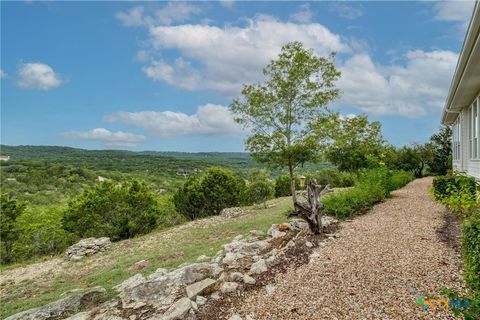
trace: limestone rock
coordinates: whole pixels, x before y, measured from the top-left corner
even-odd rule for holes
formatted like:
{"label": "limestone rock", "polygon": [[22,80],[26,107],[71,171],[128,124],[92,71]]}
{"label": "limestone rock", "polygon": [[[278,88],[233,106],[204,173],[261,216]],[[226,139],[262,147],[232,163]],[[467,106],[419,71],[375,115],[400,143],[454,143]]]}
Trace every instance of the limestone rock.
{"label": "limestone rock", "polygon": [[79,242],[69,247],[66,251],[66,255],[69,260],[76,261],[83,259],[86,256],[90,256],[99,252],[107,251],[111,246],[110,238],[106,237],[100,238],[88,238],[80,240]]}
{"label": "limestone rock", "polygon": [[230,208],[226,208],[221,211],[220,216],[227,218],[231,218],[239,216],[243,214],[244,213],[242,208],[238,207],[232,207]]}
{"label": "limestone rock", "polygon": [[165,309],[172,305],[178,296],[182,294],[185,287],[191,284],[204,279],[209,278],[216,279],[223,270],[217,263],[197,263],[184,266],[166,273],[161,269],[156,276],[147,278],[148,280],[132,288],[120,291],[119,296],[123,308],[137,308],[139,303],[143,303],[151,305],[160,310]]}
{"label": "limestone rock", "polygon": [[188,298],[184,297],[173,304],[162,317],[163,320],[179,320],[184,319],[184,318],[190,310],[192,307],[191,300]]}
{"label": "limestone rock", "polygon": [[75,290],[74,293],[64,298],[48,304],[44,306],[24,311],[13,315],[7,318],[9,320],[36,320],[59,319],[65,318],[81,309],[93,306],[99,299],[102,296],[107,292],[103,287],[95,287],[87,290]]}
{"label": "limestone rock", "polygon": [[229,276],[229,280],[233,282],[239,282],[243,281],[243,274],[239,272],[231,272]]}
{"label": "limestone rock", "polygon": [[242,320],[242,317],[240,315],[236,314],[232,315],[231,318],[230,316],[228,320]]}
{"label": "limestone rock", "polygon": [[206,262],[210,260],[210,258],[209,257],[205,255],[202,255],[197,258],[197,262]]}
{"label": "limestone rock", "polygon": [[256,282],[256,280],[252,277],[246,274],[243,277],[243,282],[246,284],[254,285]]}
{"label": "limestone rock", "polygon": [[120,292],[128,290],[133,288],[145,282],[147,280],[140,274],[135,274],[135,275],[122,282],[122,283],[112,288],[116,291]]}
{"label": "limestone rock", "polygon": [[197,305],[200,306],[204,305],[207,301],[207,298],[203,297],[204,296],[197,295],[196,300]]}
{"label": "limestone rock", "polygon": [[250,273],[253,274],[260,274],[269,270],[264,259],[261,259],[254,263],[253,263],[250,269]]}
{"label": "limestone rock", "polygon": [[188,298],[193,299],[198,295],[204,293],[208,293],[208,291],[212,289],[216,283],[216,281],[210,278],[208,278],[201,281],[192,284],[186,287],[186,291]]}
{"label": "limestone rock", "polygon": [[235,282],[224,282],[220,287],[220,291],[223,293],[228,293],[235,292],[239,286],[239,284]]}

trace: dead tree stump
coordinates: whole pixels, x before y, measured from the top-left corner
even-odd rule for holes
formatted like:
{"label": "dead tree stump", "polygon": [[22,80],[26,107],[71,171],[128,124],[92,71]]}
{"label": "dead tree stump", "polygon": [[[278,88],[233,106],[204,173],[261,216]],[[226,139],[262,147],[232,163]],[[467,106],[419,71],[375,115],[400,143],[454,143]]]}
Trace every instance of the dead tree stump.
{"label": "dead tree stump", "polygon": [[333,191],[328,184],[323,187],[317,184],[315,180],[311,179],[308,183],[307,188],[307,198],[308,202],[295,201],[294,204],[295,211],[293,215],[300,217],[308,223],[311,232],[315,234],[320,234],[322,229],[321,218],[321,212],[324,207],[320,200],[321,197],[326,194]]}

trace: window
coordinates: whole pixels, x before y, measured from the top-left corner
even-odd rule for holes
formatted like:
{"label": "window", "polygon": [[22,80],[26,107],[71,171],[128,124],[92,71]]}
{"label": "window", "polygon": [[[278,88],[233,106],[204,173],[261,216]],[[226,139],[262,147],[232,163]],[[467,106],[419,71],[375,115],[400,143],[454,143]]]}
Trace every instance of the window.
{"label": "window", "polygon": [[471,106],[468,111],[469,136],[469,153],[470,159],[480,159],[480,141],[479,137],[480,125],[480,97],[478,97]]}
{"label": "window", "polygon": [[460,160],[460,117],[457,117],[456,121],[453,123],[452,128],[452,156],[454,161]]}

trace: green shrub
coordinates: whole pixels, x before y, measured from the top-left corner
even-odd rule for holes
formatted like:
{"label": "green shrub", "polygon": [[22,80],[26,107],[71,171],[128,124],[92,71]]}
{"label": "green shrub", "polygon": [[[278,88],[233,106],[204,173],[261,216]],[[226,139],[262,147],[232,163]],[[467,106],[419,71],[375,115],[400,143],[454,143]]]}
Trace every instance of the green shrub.
{"label": "green shrub", "polygon": [[328,168],[318,171],[308,178],[314,178],[318,184],[322,185],[326,185],[328,184],[332,187],[352,187],[355,183],[355,175],[352,173],[342,172],[337,169]]}
{"label": "green shrub", "polygon": [[36,207],[30,208],[17,218],[16,227],[19,232],[19,236],[13,247],[13,255],[16,261],[20,261],[37,256],[57,254],[63,251],[73,242],[74,238],[71,234],[64,230],[62,224],[63,208],[52,206],[40,208]]}
{"label": "green shrub", "polygon": [[411,173],[408,177],[406,173],[391,173],[385,168],[367,170],[360,174],[359,181],[354,187],[347,190],[338,191],[328,195],[323,198],[324,209],[323,213],[330,215],[334,215],[339,219],[344,219],[353,217],[364,212],[369,209],[375,204],[390,196],[390,192],[399,186],[408,179],[412,178]]}
{"label": "green shrub", "polygon": [[267,180],[258,180],[248,184],[245,189],[243,196],[243,203],[247,205],[264,203],[268,200],[274,197],[275,192],[273,183]]}
{"label": "green shrub", "polygon": [[[281,197],[290,196],[292,195],[291,188],[291,181],[289,176],[285,175],[281,176],[279,176],[275,181],[275,197]],[[299,180],[297,179],[296,184],[297,189],[299,186]]]}
{"label": "green shrub", "polygon": [[176,191],[173,198],[175,206],[180,213],[191,219],[219,214],[223,208],[241,205],[241,197],[245,184],[242,180],[229,171],[218,167],[213,167],[208,169],[204,176],[200,178],[194,177],[189,177],[183,186]]}
{"label": "green shrub", "polygon": [[480,187],[474,178],[465,176],[460,174],[449,175],[435,178],[433,182],[433,193],[436,199],[450,208],[454,212],[468,217],[472,213],[480,211],[480,201],[477,197],[477,192],[480,191]]}
{"label": "green shrub", "polygon": [[400,171],[394,171],[391,178],[391,184],[392,190],[395,190],[401,188],[410,182],[414,180],[414,176],[412,172]]}
{"label": "green shrub", "polygon": [[159,209],[159,215],[157,219],[157,227],[161,229],[170,227],[176,225],[180,224],[186,221],[186,217],[178,212],[173,201],[173,196],[162,196],[164,197],[159,197],[158,201]]}
{"label": "green shrub", "polygon": [[69,202],[68,207],[64,214],[63,221],[64,228],[70,232],[81,238],[108,236],[114,241],[134,237],[135,235],[147,233],[153,229],[156,225],[156,221],[160,214],[159,207],[154,193],[149,190],[145,183],[137,180],[125,181],[118,185],[111,181],[106,181],[98,184],[92,189],[85,191],[75,199]]}
{"label": "green shrub", "polygon": [[480,299],[480,211],[467,218],[462,222],[462,247],[464,263],[464,278],[476,299]]}
{"label": "green shrub", "polygon": [[0,259],[1,263],[7,263],[13,261],[12,253],[13,245],[18,239],[19,233],[16,227],[16,221],[19,216],[24,212],[26,208],[26,204],[18,201],[14,199],[10,199],[7,194],[2,194],[1,197],[0,224]]}
{"label": "green shrub", "polygon": [[434,195],[437,200],[441,200],[450,196],[452,192],[455,192],[460,189],[464,189],[470,193],[471,195],[475,195],[476,191],[476,186],[477,184],[475,178],[470,177],[460,174],[448,174],[448,175],[436,177],[433,181],[433,185]]}

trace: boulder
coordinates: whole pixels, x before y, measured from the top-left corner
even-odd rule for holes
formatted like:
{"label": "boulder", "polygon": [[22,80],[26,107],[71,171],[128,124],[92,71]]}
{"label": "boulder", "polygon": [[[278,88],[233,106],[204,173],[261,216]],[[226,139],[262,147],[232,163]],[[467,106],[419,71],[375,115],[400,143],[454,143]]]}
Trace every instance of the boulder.
{"label": "boulder", "polygon": [[250,272],[252,274],[260,274],[265,272],[268,271],[268,268],[264,259],[261,259],[251,265]]}
{"label": "boulder", "polygon": [[64,298],[48,304],[44,306],[24,311],[13,315],[7,318],[9,320],[32,320],[63,319],[74,313],[86,308],[91,307],[97,303],[100,298],[107,292],[103,287],[95,287],[87,290],[75,290],[71,292],[71,294]]}
{"label": "boulder", "polygon": [[129,290],[145,282],[147,280],[140,274],[135,274],[135,275],[122,282],[122,283],[112,288],[116,291],[120,292]]}
{"label": "boulder", "polygon": [[231,318],[230,316],[228,320],[242,320],[242,317],[240,315],[236,314],[232,315]]}
{"label": "boulder", "polygon": [[69,260],[76,261],[83,259],[86,256],[90,256],[95,254],[101,252],[108,250],[111,246],[110,238],[106,237],[100,238],[88,238],[80,240],[79,242],[67,248],[66,252],[66,256]]}
{"label": "boulder", "polygon": [[223,293],[229,293],[234,292],[238,289],[239,285],[238,283],[234,282],[223,282],[220,287],[220,291]]}
{"label": "boulder", "polygon": [[185,297],[184,297],[173,304],[167,311],[163,316],[161,319],[164,320],[181,320],[185,318],[185,317],[192,307],[191,300]]}
{"label": "boulder", "polygon": [[164,310],[172,305],[179,295],[183,295],[186,286],[199,281],[209,278],[214,279],[218,277],[223,270],[217,263],[196,263],[184,266],[166,273],[164,270],[156,271],[156,275],[148,278],[145,282],[139,284],[134,287],[129,287],[119,292],[119,297],[122,303],[122,308],[137,308],[142,304],[148,304],[160,310]]}
{"label": "boulder", "polygon": [[204,293],[209,293],[215,285],[216,281],[210,278],[208,278],[201,281],[192,284],[186,287],[186,291],[188,298],[193,299],[195,299],[197,295]]}

